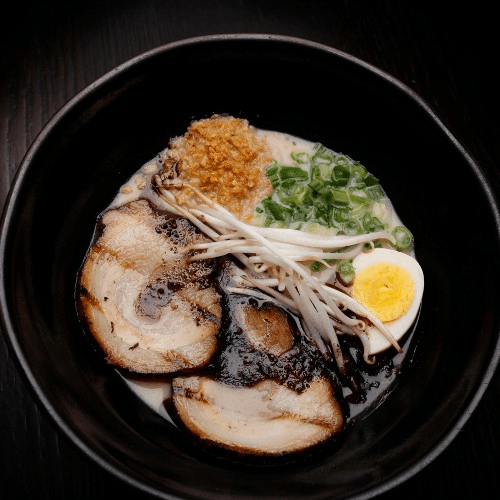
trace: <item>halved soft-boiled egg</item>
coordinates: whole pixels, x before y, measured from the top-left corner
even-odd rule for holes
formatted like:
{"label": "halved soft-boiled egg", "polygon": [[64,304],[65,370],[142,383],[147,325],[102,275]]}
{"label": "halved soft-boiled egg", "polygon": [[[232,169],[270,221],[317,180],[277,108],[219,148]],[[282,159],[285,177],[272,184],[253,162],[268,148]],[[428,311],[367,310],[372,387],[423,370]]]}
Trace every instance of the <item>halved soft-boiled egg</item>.
{"label": "halved soft-boiled egg", "polygon": [[[424,277],[421,267],[414,257],[398,251],[384,248],[376,248],[368,252],[360,254],[353,259],[353,265],[356,274],[352,288],[352,296],[361,304],[383,322],[395,339],[399,341],[414,323],[422,300],[424,285]],[[376,354],[392,346],[388,339],[375,326],[368,326],[367,333],[370,349],[369,354]]]}

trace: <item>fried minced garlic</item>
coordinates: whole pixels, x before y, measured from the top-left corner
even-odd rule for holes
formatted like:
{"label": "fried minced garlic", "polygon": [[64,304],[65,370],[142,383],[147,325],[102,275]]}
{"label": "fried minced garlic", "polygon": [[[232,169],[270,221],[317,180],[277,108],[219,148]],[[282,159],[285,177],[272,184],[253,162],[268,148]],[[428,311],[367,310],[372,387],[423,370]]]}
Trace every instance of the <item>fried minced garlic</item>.
{"label": "fried minced garlic", "polygon": [[[247,120],[239,119],[229,116],[215,115],[192,123],[184,136],[172,139],[164,161],[164,169],[175,168],[178,179],[187,181],[204,194],[229,210],[241,220],[250,221],[253,216],[254,206],[262,199],[272,193],[272,187],[265,173],[265,168],[272,160],[271,153],[265,141],[258,137],[254,128],[250,126]],[[193,195],[185,191],[177,197],[181,203],[184,197]]]}

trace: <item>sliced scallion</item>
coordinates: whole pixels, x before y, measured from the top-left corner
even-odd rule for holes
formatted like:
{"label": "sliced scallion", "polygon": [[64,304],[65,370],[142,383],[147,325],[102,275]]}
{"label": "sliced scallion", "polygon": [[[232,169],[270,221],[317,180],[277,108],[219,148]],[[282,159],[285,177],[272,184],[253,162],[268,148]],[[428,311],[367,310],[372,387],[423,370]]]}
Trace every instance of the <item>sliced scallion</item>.
{"label": "sliced scallion", "polygon": [[337,272],[344,284],[349,285],[353,280],[355,276],[355,270],[352,263],[352,259],[347,259],[340,262],[337,266]]}
{"label": "sliced scallion", "polygon": [[343,225],[343,230],[346,235],[351,236],[357,235],[362,233],[362,230],[359,224],[356,220],[350,220]]}
{"label": "sliced scallion", "polygon": [[334,165],[332,172],[332,182],[335,187],[346,186],[348,182],[350,175],[350,170],[347,165]]}
{"label": "sliced scallion", "polygon": [[364,181],[365,177],[367,176],[367,172],[365,168],[358,162],[356,162],[352,164],[351,169],[351,177],[356,185]]}
{"label": "sliced scallion", "polygon": [[370,199],[374,201],[380,201],[385,195],[383,189],[379,186],[381,185],[373,185],[365,188],[365,191]]}
{"label": "sliced scallion", "polygon": [[308,172],[299,167],[289,166],[283,166],[279,169],[278,174],[282,182],[288,179],[300,179],[304,180],[309,178]]}
{"label": "sliced scallion", "polygon": [[300,164],[307,164],[310,160],[310,156],[308,153],[304,152],[291,152],[290,155],[291,159],[296,162]]}
{"label": "sliced scallion", "polygon": [[411,233],[406,227],[402,226],[397,226],[392,230],[392,234],[396,241],[395,245],[398,250],[401,251],[409,250],[413,244],[413,238]]}
{"label": "sliced scallion", "polygon": [[[391,210],[384,201],[385,194],[376,177],[371,174],[358,162],[354,162],[344,155],[336,153],[317,143],[313,148],[312,153],[294,151],[289,155],[294,165],[284,165],[275,160],[265,170],[273,188],[273,194],[262,201],[257,208],[254,220],[268,227],[285,227],[321,233],[325,231],[332,231],[336,234],[356,235],[382,231],[390,231],[391,223]],[[393,235],[396,241],[395,247],[399,250],[407,250],[413,243],[411,235],[404,227],[394,229]]]}
{"label": "sliced scallion", "polygon": [[316,261],[311,264],[310,268],[312,272],[317,272],[321,270],[323,266],[322,262]]}
{"label": "sliced scallion", "polygon": [[344,190],[337,188],[332,188],[331,191],[331,201],[332,205],[336,208],[340,208],[348,206],[349,202],[349,200],[348,193]]}
{"label": "sliced scallion", "polygon": [[287,221],[290,219],[293,212],[291,209],[284,206],[274,201],[269,197],[262,201],[262,204],[267,215],[271,217],[278,221]]}

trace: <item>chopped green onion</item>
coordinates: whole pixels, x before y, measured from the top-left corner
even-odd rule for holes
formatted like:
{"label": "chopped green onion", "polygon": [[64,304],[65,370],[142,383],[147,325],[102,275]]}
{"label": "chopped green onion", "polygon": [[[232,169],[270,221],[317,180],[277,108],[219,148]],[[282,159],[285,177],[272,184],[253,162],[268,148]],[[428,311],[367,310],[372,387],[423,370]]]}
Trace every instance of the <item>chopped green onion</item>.
{"label": "chopped green onion", "polygon": [[378,201],[382,199],[385,195],[383,189],[379,186],[381,185],[374,185],[366,187],[365,191],[371,200],[376,201]]}
{"label": "chopped green onion", "polygon": [[334,165],[332,172],[332,182],[334,186],[338,187],[347,185],[350,175],[350,171],[347,165]]}
{"label": "chopped green onion", "polygon": [[299,167],[287,166],[282,166],[278,172],[279,176],[282,181],[289,179],[302,179],[304,180],[309,178],[308,172]]}
{"label": "chopped green onion", "polygon": [[339,276],[345,285],[349,285],[353,280],[355,276],[355,270],[352,263],[352,259],[347,259],[340,262],[337,266],[337,272]]}
{"label": "chopped green onion", "polygon": [[351,178],[354,182],[356,184],[363,182],[367,174],[367,173],[366,169],[358,162],[356,162],[352,164],[351,169]]}
{"label": "chopped green onion", "polygon": [[350,218],[350,212],[348,208],[335,208],[333,213],[334,221],[340,223],[345,222],[349,220]]}
{"label": "chopped green onion", "polygon": [[338,155],[335,159],[336,166],[337,165],[348,165],[350,164],[349,160],[345,157],[341,155]]}
{"label": "chopped green onion", "polygon": [[371,213],[371,210],[365,205],[351,205],[349,209],[349,219],[357,219],[363,216],[367,212]]}
{"label": "chopped green onion", "polygon": [[290,155],[291,159],[300,164],[304,164],[308,163],[310,159],[310,155],[305,152],[291,152]]}
{"label": "chopped green onion", "polygon": [[287,222],[283,221],[275,221],[270,224],[266,227],[275,228],[287,228],[288,226]]}
{"label": "chopped green onion", "polygon": [[337,233],[335,229],[329,228],[317,222],[311,222],[305,227],[304,232],[314,234],[328,235],[335,234]]}
{"label": "chopped green onion", "polygon": [[349,203],[349,199],[348,195],[346,191],[338,188],[335,188],[331,189],[331,202],[335,208],[341,208],[347,206]]}
{"label": "chopped green onion", "polygon": [[267,167],[266,172],[266,174],[268,177],[273,176],[278,173],[277,172],[279,167],[279,165],[276,160],[273,160],[273,161],[269,167]]}
{"label": "chopped green onion", "polygon": [[370,198],[367,193],[363,190],[362,189],[350,188],[349,191],[349,199],[351,203],[360,205],[361,204],[369,204],[370,202]]}
{"label": "chopped green onion", "polygon": [[[310,201],[311,189],[307,185],[294,183],[289,189],[277,189],[276,192],[281,202],[285,204],[293,207],[297,207],[302,205],[305,203]],[[285,188],[284,184],[281,185]]]}
{"label": "chopped green onion", "polygon": [[372,175],[370,174],[364,178],[364,182],[366,186],[375,186],[379,184],[378,180]]}
{"label": "chopped green onion", "polygon": [[311,163],[326,163],[331,164],[335,159],[336,154],[329,150],[320,144],[316,144],[313,149],[316,152],[311,159]]}
{"label": "chopped green onion", "polygon": [[277,161],[273,160],[272,164],[266,169],[266,174],[268,178],[273,186],[281,181],[281,182],[286,181],[289,179],[294,179],[307,180],[309,176],[308,172],[300,167],[292,166],[287,166],[279,165]]}
{"label": "chopped green onion", "polygon": [[[273,194],[264,199],[255,210],[255,220],[267,227],[285,227],[320,233],[354,235],[391,230],[391,209],[384,201],[385,194],[376,177],[371,174],[358,162],[354,162],[344,155],[332,152],[320,144],[315,144],[312,153],[296,151],[289,153],[294,165],[284,165],[275,160],[266,168],[266,174],[273,188]],[[394,229],[395,247],[399,250],[408,250],[413,244],[412,237],[408,230],[402,226]]]}
{"label": "chopped green onion", "polygon": [[294,212],[293,217],[294,221],[303,221],[303,222],[311,220],[314,216],[315,209],[314,206],[305,204],[304,205],[297,207]]}
{"label": "chopped green onion", "polygon": [[362,216],[361,221],[365,233],[375,232],[384,230],[384,226],[380,220],[377,217],[373,217],[367,213]]}
{"label": "chopped green onion", "polygon": [[410,232],[406,227],[402,226],[397,226],[392,230],[392,234],[396,241],[395,245],[398,250],[401,251],[407,250],[411,248],[413,243],[413,238]]}
{"label": "chopped green onion", "polygon": [[320,271],[323,266],[324,265],[320,262],[316,261],[314,262],[313,262],[310,268],[312,272],[316,272]]}
{"label": "chopped green onion", "polygon": [[360,226],[356,220],[351,220],[346,223],[343,226],[344,233],[349,236],[352,236],[363,233]]}
{"label": "chopped green onion", "polygon": [[328,203],[319,203],[315,205],[314,216],[317,221],[321,224],[328,227],[332,227],[333,211],[333,206]]}
{"label": "chopped green onion", "polygon": [[281,182],[281,187],[285,189],[289,189],[295,185],[297,184],[297,180],[292,178],[290,179],[288,179]]}
{"label": "chopped green onion", "polygon": [[326,182],[330,179],[331,175],[331,169],[330,164],[323,163],[321,164],[313,164],[311,171],[311,179],[312,181],[316,180],[320,180],[322,182]]}
{"label": "chopped green onion", "polygon": [[268,198],[262,200],[262,204],[268,216],[272,216],[275,220],[282,221],[289,220],[293,212],[292,210],[274,201],[268,197]]}
{"label": "chopped green onion", "polygon": [[325,184],[321,179],[314,179],[307,185],[314,191],[319,192],[320,190],[324,188]]}

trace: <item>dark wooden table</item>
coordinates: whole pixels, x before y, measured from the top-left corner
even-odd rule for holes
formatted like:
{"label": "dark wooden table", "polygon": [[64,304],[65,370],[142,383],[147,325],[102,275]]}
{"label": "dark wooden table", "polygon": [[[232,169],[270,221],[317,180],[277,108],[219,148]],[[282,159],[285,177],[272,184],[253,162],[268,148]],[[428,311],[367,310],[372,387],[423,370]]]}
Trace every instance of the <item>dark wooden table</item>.
{"label": "dark wooden table", "polygon": [[[422,96],[482,167],[496,191],[500,195],[500,100],[496,76],[500,47],[496,17],[493,8],[481,9],[479,3],[454,3],[450,10],[436,2],[345,1],[189,0],[129,0],[56,2],[52,0],[41,2],[16,0],[0,9],[0,207],[3,203],[17,168],[29,146],[53,114],[74,95],[104,73],[130,58],[156,46],[187,37],[209,34],[243,32],[285,34],[314,40],[347,52],[377,66],[399,79]],[[130,493],[130,489],[82,455],[55,426],[28,389],[4,341],[0,335],[0,499],[108,499]],[[406,483],[381,496],[384,500],[416,497],[448,499],[493,498],[497,487],[500,461],[500,374],[498,370],[477,409],[452,444],[436,459]],[[150,497],[137,491],[133,498],[145,499]],[[465,241],[465,246],[477,247],[478,241]]]}

